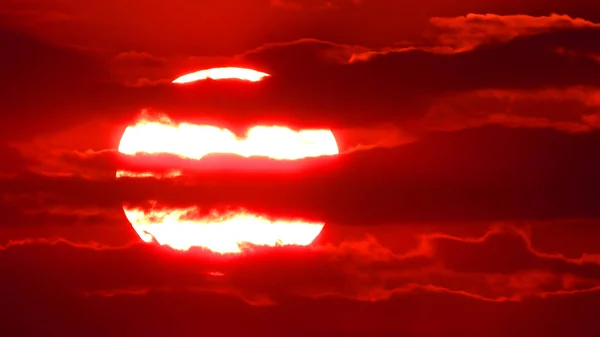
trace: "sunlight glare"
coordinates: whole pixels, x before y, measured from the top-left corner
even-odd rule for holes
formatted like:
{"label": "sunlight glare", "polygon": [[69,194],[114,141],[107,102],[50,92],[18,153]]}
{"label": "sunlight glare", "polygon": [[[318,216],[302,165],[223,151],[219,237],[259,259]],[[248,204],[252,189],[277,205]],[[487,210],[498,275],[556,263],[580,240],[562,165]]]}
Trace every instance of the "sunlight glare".
{"label": "sunlight glare", "polygon": [[[213,153],[234,154],[244,157],[261,156],[279,160],[295,160],[303,158],[336,155],[339,151],[334,135],[330,130],[305,130],[295,131],[289,128],[280,126],[255,126],[247,132],[246,138],[239,138],[229,130],[213,126],[184,123],[175,123],[165,117],[155,121],[142,119],[134,125],[127,127],[121,139],[118,150],[122,154],[133,156],[137,154],[174,154],[184,158],[200,161],[205,156]],[[123,206],[126,217],[142,240],[146,242],[154,241],[180,250],[186,250],[192,247],[202,247],[217,253],[240,253],[246,244],[271,246],[286,245],[308,245],[318,236],[324,225],[323,223],[275,220],[242,211],[224,214],[213,213],[209,218],[188,217],[188,215],[197,213],[197,208],[176,208],[156,210],[155,207],[149,210]],[[119,169],[116,173],[116,177],[169,179],[183,176],[180,171],[163,174],[148,172],[137,173]],[[154,206],[161,206],[155,202]]]}

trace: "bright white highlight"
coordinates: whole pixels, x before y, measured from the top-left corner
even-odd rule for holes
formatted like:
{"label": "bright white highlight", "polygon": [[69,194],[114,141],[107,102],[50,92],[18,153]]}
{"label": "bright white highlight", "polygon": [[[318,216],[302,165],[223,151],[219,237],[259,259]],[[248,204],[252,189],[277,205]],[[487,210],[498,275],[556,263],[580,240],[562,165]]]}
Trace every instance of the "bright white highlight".
{"label": "bright white highlight", "polygon": [[213,68],[190,73],[177,78],[172,82],[180,84],[193,82],[208,79],[218,80],[223,79],[234,79],[245,80],[253,82],[257,82],[270,75],[266,73],[250,69],[234,67],[224,67],[220,68]]}

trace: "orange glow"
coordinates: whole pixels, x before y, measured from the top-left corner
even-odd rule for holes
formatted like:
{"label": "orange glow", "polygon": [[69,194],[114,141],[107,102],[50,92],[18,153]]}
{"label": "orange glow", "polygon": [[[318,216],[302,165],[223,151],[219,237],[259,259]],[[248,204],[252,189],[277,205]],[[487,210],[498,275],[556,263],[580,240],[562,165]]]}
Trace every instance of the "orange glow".
{"label": "orange glow", "polygon": [[216,80],[225,79],[234,79],[245,80],[253,82],[257,82],[270,75],[266,73],[250,69],[233,67],[223,67],[221,68],[213,68],[190,73],[179,77],[172,82],[175,83],[181,84],[185,83],[189,83],[201,80],[210,79]]}
{"label": "orange glow", "polygon": [[[174,154],[181,157],[200,161],[205,156],[212,153],[235,154],[243,157],[260,156],[281,160],[294,160],[309,157],[335,155],[339,153],[335,138],[330,130],[307,130],[295,131],[285,127],[273,126],[257,126],[250,129],[245,139],[239,138],[228,130],[212,126],[190,124],[184,123],[177,124],[165,117],[157,121],[140,120],[136,125],[127,127],[121,139],[118,151],[129,156],[144,153],[155,154]],[[146,242],[155,241],[162,245],[167,245],[175,249],[186,250],[192,247],[202,247],[218,253],[240,253],[245,244],[275,246],[280,245],[309,245],[319,234],[325,224],[300,221],[278,221],[245,212],[221,214],[214,212],[211,216],[202,218],[190,216],[199,213],[197,208],[159,210],[156,203],[152,209],[145,210],[124,206],[125,215],[142,240]],[[135,173],[121,170],[117,172],[117,177],[155,177],[160,179],[177,177],[182,174],[178,171],[161,175],[155,175],[150,172]]]}

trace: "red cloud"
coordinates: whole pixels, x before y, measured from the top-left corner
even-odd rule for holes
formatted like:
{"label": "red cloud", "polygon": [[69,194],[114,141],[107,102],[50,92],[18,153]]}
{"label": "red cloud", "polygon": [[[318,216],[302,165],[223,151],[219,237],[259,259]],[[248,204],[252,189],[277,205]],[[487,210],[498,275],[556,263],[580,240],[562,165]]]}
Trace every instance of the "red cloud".
{"label": "red cloud", "polygon": [[435,27],[435,33],[432,33],[432,37],[438,40],[443,45],[450,46],[461,52],[471,50],[481,45],[493,43],[505,43],[517,37],[536,35],[559,30],[580,29],[591,28],[596,29],[600,28],[600,24],[580,18],[574,18],[568,15],[552,14],[548,16],[533,16],[520,14],[514,15],[480,14],[470,13],[464,16],[452,17],[432,17],[429,22]]}
{"label": "red cloud", "polygon": [[[198,250],[179,252],[153,245],[140,244],[118,247],[104,246],[100,244],[73,244],[65,241],[27,240],[9,243],[0,249],[0,268],[14,270],[2,282],[4,287],[11,287],[20,293],[37,282],[43,282],[46,288],[65,293],[82,292],[93,294],[109,294],[132,290],[173,291],[195,291],[225,293],[256,300],[261,299],[258,303],[279,303],[289,296],[308,298],[342,297],[360,301],[382,301],[402,293],[417,291],[443,291],[488,301],[520,301],[526,298],[593,291],[600,285],[600,258],[567,259],[561,256],[542,253],[532,249],[525,234],[510,228],[494,229],[482,237],[473,239],[458,238],[440,234],[432,234],[424,237],[420,248],[405,254],[395,254],[372,239],[366,241],[344,242],[338,245],[324,245],[312,247],[257,247],[240,255],[216,255]],[[28,264],[29,269],[17,269],[16,264]]]}

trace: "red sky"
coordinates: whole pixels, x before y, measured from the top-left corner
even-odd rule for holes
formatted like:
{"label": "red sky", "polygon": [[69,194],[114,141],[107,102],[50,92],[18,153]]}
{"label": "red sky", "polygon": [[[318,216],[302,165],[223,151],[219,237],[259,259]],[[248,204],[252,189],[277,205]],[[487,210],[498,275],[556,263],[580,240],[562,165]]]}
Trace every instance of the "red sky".
{"label": "red sky", "polygon": [[[354,337],[423,336],[600,336],[597,312],[600,296],[600,40],[600,6],[595,1],[515,0],[403,1],[381,0],[147,1],[2,0],[0,8],[0,195],[0,335],[5,336],[350,336]],[[269,172],[207,170],[186,172],[183,184],[166,179],[114,179],[116,169],[131,168],[132,161],[116,152],[121,134],[143,111],[165,113],[177,121],[212,121],[237,132],[256,124],[279,124],[299,128],[325,128],[333,130],[342,153],[335,157],[304,159],[303,171],[280,171],[277,161]],[[258,247],[246,254],[224,257],[197,249],[184,252],[141,241],[123,214],[122,204],[146,207],[158,197],[165,207],[241,208],[275,217],[315,219],[327,223],[319,237],[308,247]],[[187,72],[220,66],[243,66],[272,74],[264,82],[204,81],[182,87],[169,82]],[[253,160],[231,159],[244,165]]]}

